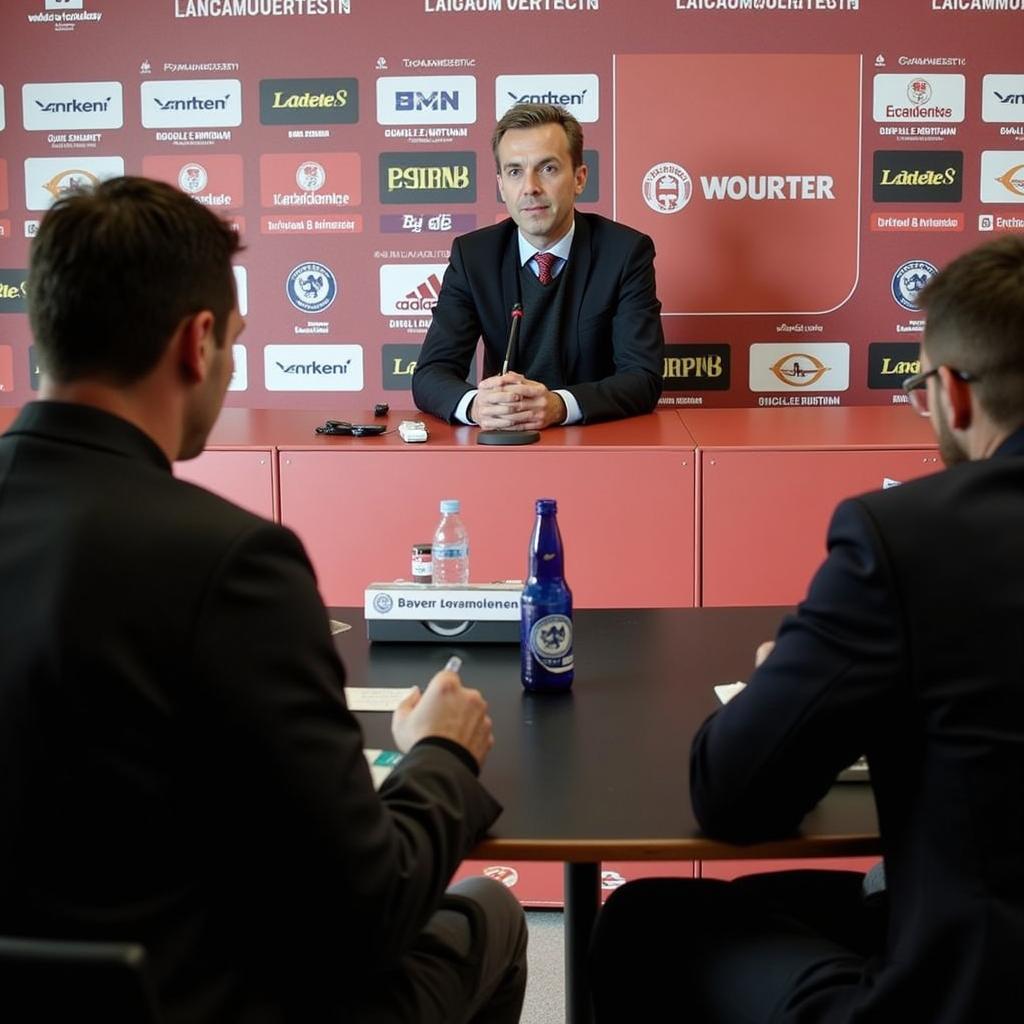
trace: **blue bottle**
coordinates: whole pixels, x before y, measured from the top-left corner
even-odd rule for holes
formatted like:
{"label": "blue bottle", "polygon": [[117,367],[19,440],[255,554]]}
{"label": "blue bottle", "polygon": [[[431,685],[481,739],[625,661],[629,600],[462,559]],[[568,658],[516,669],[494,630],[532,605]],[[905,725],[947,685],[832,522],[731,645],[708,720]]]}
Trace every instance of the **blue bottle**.
{"label": "blue bottle", "polygon": [[527,691],[566,691],[571,687],[574,675],[572,594],[565,580],[562,542],[556,518],[557,505],[554,499],[538,499],[536,503],[536,519],[530,546],[528,578],[522,594],[521,613],[521,640],[522,682]]}

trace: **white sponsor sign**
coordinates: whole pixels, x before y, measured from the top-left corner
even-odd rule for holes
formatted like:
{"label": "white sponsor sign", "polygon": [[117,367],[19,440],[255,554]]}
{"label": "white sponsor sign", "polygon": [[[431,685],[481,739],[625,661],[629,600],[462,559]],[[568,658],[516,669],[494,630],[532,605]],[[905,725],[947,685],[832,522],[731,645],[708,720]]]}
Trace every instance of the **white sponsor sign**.
{"label": "white sponsor sign", "polygon": [[1024,203],[1024,150],[1016,151],[983,151],[981,158],[981,182],[980,197],[982,202],[1003,204],[1016,203]]}
{"label": "white sponsor sign", "polygon": [[508,109],[517,103],[524,102],[553,104],[565,107],[582,123],[597,121],[599,116],[599,80],[596,74],[552,74],[548,75],[499,75],[496,80],[496,116],[499,120]]}
{"label": "white sponsor sign", "polygon": [[447,264],[414,264],[386,265],[380,267],[379,275],[380,285],[380,311],[385,317],[427,315],[434,309]]}
{"label": "white sponsor sign", "polygon": [[24,161],[26,206],[30,210],[39,211],[46,210],[61,196],[77,189],[93,187],[101,181],[124,174],[124,160],[120,157],[90,157],[69,155],[61,157],[29,158]]}
{"label": "white sponsor sign", "polygon": [[241,125],[241,82],[236,79],[146,81],[141,84],[142,125],[147,128],[193,127],[230,127]]}
{"label": "white sponsor sign", "polygon": [[927,74],[915,75],[901,74],[879,74],[874,77],[873,116],[875,122],[904,123],[959,123],[965,119],[965,76],[961,74]]}
{"label": "white sponsor sign", "polygon": [[749,359],[749,388],[755,392],[822,391],[833,392],[848,390],[849,382],[849,345],[843,342],[827,343],[805,343],[796,341],[789,343],[755,343],[751,345]]}
{"label": "white sponsor sign", "polygon": [[377,79],[377,122],[382,125],[474,124],[476,120],[476,79],[472,76],[410,76],[406,77],[383,77]]}
{"label": "white sponsor sign", "polygon": [[520,618],[522,587],[511,587],[507,584],[444,585],[424,587],[420,584],[404,584],[371,583],[364,592],[364,614],[367,619],[402,620],[460,620],[515,621]]}
{"label": "white sponsor sign", "polygon": [[1024,122],[1024,75],[988,74],[983,77],[983,90],[982,117],[984,122]]}
{"label": "white sponsor sign", "polygon": [[5,126],[5,94],[3,85],[0,85],[0,131],[4,130]]}
{"label": "white sponsor sign", "polygon": [[24,128],[30,131],[52,131],[86,129],[118,129],[123,127],[123,85],[117,81],[92,82],[27,83],[22,86],[22,107]]}
{"label": "white sponsor sign", "polygon": [[243,392],[247,390],[248,384],[247,359],[247,351],[245,346],[241,344],[233,344],[232,349],[234,368],[233,374],[228,386],[228,391],[234,391]]}
{"label": "white sponsor sign", "polygon": [[248,314],[247,279],[247,268],[235,265],[233,271],[235,280],[238,312],[243,317]]}
{"label": "white sponsor sign", "polygon": [[363,387],[363,346],[352,344],[299,345],[271,344],[264,347],[265,386],[268,391],[360,391]]}

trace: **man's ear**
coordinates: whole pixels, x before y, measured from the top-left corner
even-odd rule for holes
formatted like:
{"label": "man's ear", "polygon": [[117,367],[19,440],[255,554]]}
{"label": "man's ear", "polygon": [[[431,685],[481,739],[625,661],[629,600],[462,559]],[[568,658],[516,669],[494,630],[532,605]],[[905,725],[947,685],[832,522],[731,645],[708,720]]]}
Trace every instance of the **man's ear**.
{"label": "man's ear", "polygon": [[970,427],[974,417],[973,403],[974,398],[970,384],[959,377],[946,366],[940,366],[938,374],[942,395],[939,400],[945,400],[949,411],[948,422],[953,429],[963,431]]}
{"label": "man's ear", "polygon": [[588,167],[584,164],[582,164],[574,170],[574,175],[575,191],[576,195],[580,195],[585,189],[588,176]]}
{"label": "man's ear", "polygon": [[216,344],[213,332],[214,322],[213,312],[207,310],[203,310],[184,319],[181,324],[172,344],[177,345],[178,361],[185,379],[190,383],[201,383],[207,375],[209,362],[209,346]]}

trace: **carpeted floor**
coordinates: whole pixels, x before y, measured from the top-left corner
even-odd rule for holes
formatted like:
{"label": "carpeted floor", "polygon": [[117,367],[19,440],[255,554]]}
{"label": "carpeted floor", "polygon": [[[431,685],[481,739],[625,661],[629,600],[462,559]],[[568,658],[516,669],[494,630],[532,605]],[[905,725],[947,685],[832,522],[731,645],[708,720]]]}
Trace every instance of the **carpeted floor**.
{"label": "carpeted floor", "polygon": [[520,1024],[565,1024],[563,913],[559,910],[533,910],[526,913],[529,930],[528,960],[529,970],[526,996]]}

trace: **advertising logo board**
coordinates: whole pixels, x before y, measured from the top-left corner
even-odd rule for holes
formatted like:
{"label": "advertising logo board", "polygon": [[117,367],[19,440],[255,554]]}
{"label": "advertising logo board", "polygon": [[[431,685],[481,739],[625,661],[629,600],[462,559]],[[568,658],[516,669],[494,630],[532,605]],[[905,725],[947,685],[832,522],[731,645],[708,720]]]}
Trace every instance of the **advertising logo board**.
{"label": "advertising logo board", "polygon": [[89,82],[27,83],[22,86],[23,125],[27,131],[53,131],[90,129],[120,129],[123,125],[123,85],[117,81]]}
{"label": "advertising logo board", "polygon": [[238,127],[242,120],[241,82],[236,79],[199,80],[144,81],[141,86],[142,127],[157,129],[181,127]]}
{"label": "advertising logo board", "polygon": [[326,344],[320,345],[290,344],[271,344],[264,347],[265,385],[268,391],[360,391],[363,387],[363,346],[352,344]]}
{"label": "advertising logo board", "polygon": [[878,202],[960,202],[962,198],[963,178],[963,151],[934,151],[895,150],[891,151],[876,151],[873,156],[873,201]]}
{"label": "advertising logo board", "polygon": [[383,77],[377,79],[377,122],[381,125],[403,125],[474,124],[477,118],[476,79],[472,76],[411,76],[407,77]]}
{"label": "advertising logo board", "polygon": [[849,344],[841,342],[829,342],[811,343],[794,342],[790,343],[755,343],[750,346],[749,367],[749,388],[755,392],[783,392],[792,390],[820,392],[835,392],[848,390],[849,382]]}
{"label": "advertising logo board", "polygon": [[379,159],[380,189],[380,201],[385,204],[436,204],[471,203],[476,201],[476,153],[467,151],[446,153],[381,153]]}
{"label": "advertising logo board", "polygon": [[873,102],[873,118],[876,123],[959,123],[965,119],[965,76],[961,74],[928,74],[923,75],[893,74],[879,74],[874,77]]}
{"label": "advertising logo board", "polygon": [[550,74],[546,75],[501,75],[496,78],[495,89],[496,105],[496,119],[500,119],[513,105],[524,102],[562,105],[582,123],[596,122],[599,117],[599,80],[597,74]]}
{"label": "advertising logo board", "polygon": [[[614,217],[653,237],[657,253],[658,290],[664,315],[743,314],[805,314],[829,312],[844,304],[853,293],[859,276],[861,157],[861,57],[841,54],[641,54],[616,57],[615,192]],[[679,96],[706,97],[708,102],[680,103]],[[808,89],[808,82],[828,82],[828,89]],[[644,111],[643,117],[622,117],[621,111]]]}
{"label": "advertising logo board", "polygon": [[56,199],[67,193],[81,188],[94,186],[101,181],[124,174],[124,160],[120,157],[91,157],[71,155],[62,157],[29,158],[24,161],[25,190],[26,206],[31,211],[46,211]]}
{"label": "advertising logo board", "polygon": [[983,151],[981,157],[981,200],[986,203],[1009,204],[1024,203],[1024,150],[1019,151]]}
{"label": "advertising logo board", "polygon": [[347,78],[265,79],[260,81],[260,120],[262,124],[352,124],[358,122],[359,110],[358,79]]}
{"label": "advertising logo board", "polygon": [[1003,123],[1024,122],[1024,74],[988,74],[983,77],[982,91],[983,89],[982,116],[983,121],[991,123]]}

